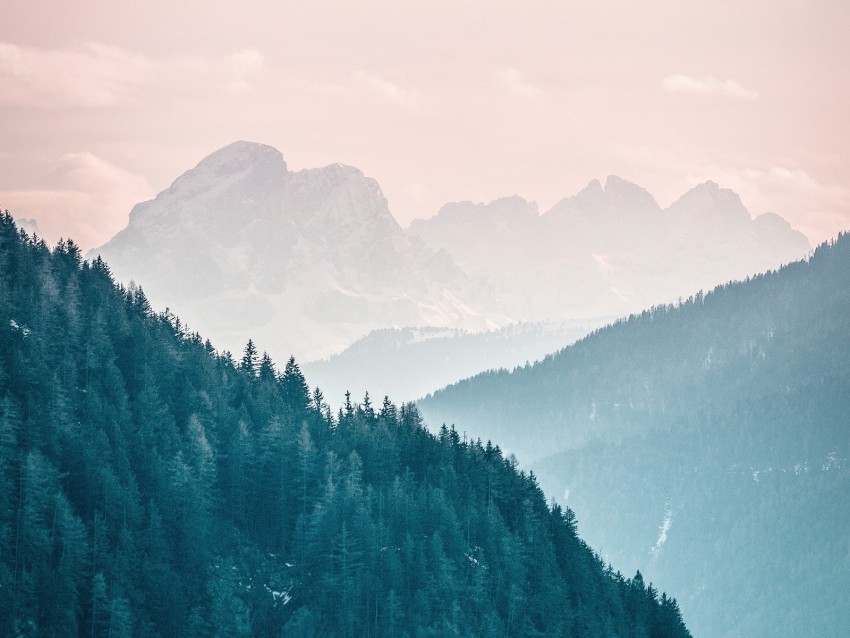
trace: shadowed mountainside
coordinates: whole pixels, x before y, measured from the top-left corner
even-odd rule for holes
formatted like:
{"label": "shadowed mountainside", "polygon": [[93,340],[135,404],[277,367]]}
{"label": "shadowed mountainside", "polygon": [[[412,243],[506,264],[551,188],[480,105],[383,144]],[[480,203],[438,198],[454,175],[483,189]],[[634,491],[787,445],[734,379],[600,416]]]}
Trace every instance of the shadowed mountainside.
{"label": "shadowed mountainside", "polygon": [[418,403],[429,423],[451,422],[471,436],[495,439],[537,473],[546,492],[574,508],[590,544],[619,565],[643,565],[655,581],[682,594],[683,609],[696,633],[714,636],[842,636],[850,622],[846,601],[850,596],[850,539],[845,528],[850,516],[850,426],[850,235],[818,248],[807,260],[693,297],[677,306],[659,306],[606,327],[535,365],[512,372],[485,373],[448,387]]}
{"label": "shadowed mountainside", "polygon": [[311,394],[293,358],[279,371],[249,343],[239,363],[217,352],[171,313],[153,314],[142,290],[115,286],[104,261],[84,262],[74,242],[61,242],[54,250],[18,231],[8,212],[0,217],[0,636],[75,636],[91,638],[390,636],[490,636],[523,635],[688,638],[676,602],[635,575],[630,580],[606,567],[577,536],[572,511],[548,505],[533,475],[521,472],[494,446],[462,441],[456,432],[444,429],[436,436],[425,431],[415,406],[348,404],[335,419],[319,392]]}

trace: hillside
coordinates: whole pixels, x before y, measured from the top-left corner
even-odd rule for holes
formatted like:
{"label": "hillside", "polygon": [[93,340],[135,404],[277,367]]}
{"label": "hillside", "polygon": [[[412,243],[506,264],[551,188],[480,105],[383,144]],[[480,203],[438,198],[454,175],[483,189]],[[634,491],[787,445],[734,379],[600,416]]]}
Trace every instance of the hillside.
{"label": "hillside", "polygon": [[388,395],[408,400],[419,398],[437,389],[484,370],[515,367],[536,361],[588,334],[592,329],[605,323],[604,319],[588,319],[583,321],[568,321],[514,324],[498,330],[475,333],[455,329],[425,328],[384,329],[375,331],[351,345],[342,352],[327,359],[308,362],[301,367],[312,383],[322,386],[331,403],[338,404],[347,390],[359,397],[369,390],[379,396]]}
{"label": "hillside", "polygon": [[0,218],[0,636],[156,637],[187,636],[559,636],[688,637],[676,602],[636,575],[629,579],[607,567],[578,537],[572,511],[547,503],[533,474],[521,472],[495,447],[463,439],[452,429],[428,434],[414,405],[348,403],[334,417],[317,389],[312,394],[293,358],[280,370],[249,341],[239,362],[217,352],[171,313],[153,313],[141,288],[116,286],[104,261],[85,262],[73,242],[61,242],[55,250],[17,230],[8,212]]}
{"label": "hillside", "polygon": [[[618,316],[800,258],[809,248],[807,239],[776,214],[752,218],[736,194],[711,182],[698,186],[663,210],[646,190],[614,176],[565,198],[541,216],[535,204],[515,195],[486,204],[448,203],[431,219],[414,221],[407,230],[399,226],[377,181],[354,167],[339,164],[292,171],[277,148],[241,140],[211,153],[153,199],[133,206],[126,228],[88,255],[106,260],[117,280],[144,286],[155,308],[167,307],[223,348],[236,353],[251,336],[279,360],[295,355],[301,362],[328,359],[375,331],[432,328],[473,333],[496,331],[511,324],[572,321]],[[448,382],[477,371],[461,365],[467,346],[451,338],[439,347],[449,351]],[[564,347],[572,338],[554,344],[544,332],[530,351]],[[517,360],[510,353],[488,359],[487,367],[513,367]],[[321,367],[330,377],[347,374],[343,360]]]}
{"label": "hillside", "polygon": [[485,373],[441,390],[418,404],[428,422],[451,422],[471,436],[495,439],[537,473],[546,492],[575,509],[590,544],[618,564],[643,565],[656,581],[683,594],[682,605],[695,633],[714,636],[841,636],[850,624],[846,601],[850,596],[850,538],[847,534],[850,438],[850,237],[846,234],[817,249],[807,260],[693,297],[676,306],[659,306],[600,330],[533,366],[512,372]]}

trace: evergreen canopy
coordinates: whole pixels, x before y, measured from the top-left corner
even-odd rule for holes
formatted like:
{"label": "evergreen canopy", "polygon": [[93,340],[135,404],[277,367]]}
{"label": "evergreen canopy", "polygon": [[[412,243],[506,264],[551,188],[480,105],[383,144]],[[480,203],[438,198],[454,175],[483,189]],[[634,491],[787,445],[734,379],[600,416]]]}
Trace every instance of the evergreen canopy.
{"label": "evergreen canopy", "polygon": [[675,601],[642,581],[612,572],[578,537],[572,511],[548,506],[533,474],[525,474],[493,444],[464,440],[451,428],[428,434],[414,405],[396,406],[386,397],[377,412],[369,401],[349,406],[334,419],[319,390],[311,393],[293,358],[282,373],[250,342],[240,362],[216,351],[170,312],[153,313],[140,286],[116,286],[104,261],[85,262],[73,241],[60,241],[55,249],[17,229],[8,211],[0,217],[0,634],[7,636],[139,636],[688,636]]}

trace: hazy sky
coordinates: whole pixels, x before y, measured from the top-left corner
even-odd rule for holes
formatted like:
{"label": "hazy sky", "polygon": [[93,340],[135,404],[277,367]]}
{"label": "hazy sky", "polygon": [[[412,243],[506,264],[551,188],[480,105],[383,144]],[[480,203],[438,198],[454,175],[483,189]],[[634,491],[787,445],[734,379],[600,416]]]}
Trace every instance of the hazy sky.
{"label": "hazy sky", "polygon": [[694,184],[710,179],[737,191],[752,214],[774,210],[816,242],[850,228],[850,4],[844,0],[547,2],[455,1],[272,2],[203,0],[180,2],[0,0],[0,205],[20,217],[35,217],[48,240],[70,234],[87,248],[102,243],[125,225],[132,204],[155,194],[213,150],[241,138],[280,148],[291,170],[341,162],[356,166],[379,181],[399,222],[433,215],[444,202],[465,199],[485,201],[516,193],[538,202],[542,211],[594,179],[616,174],[645,187],[665,206]]}

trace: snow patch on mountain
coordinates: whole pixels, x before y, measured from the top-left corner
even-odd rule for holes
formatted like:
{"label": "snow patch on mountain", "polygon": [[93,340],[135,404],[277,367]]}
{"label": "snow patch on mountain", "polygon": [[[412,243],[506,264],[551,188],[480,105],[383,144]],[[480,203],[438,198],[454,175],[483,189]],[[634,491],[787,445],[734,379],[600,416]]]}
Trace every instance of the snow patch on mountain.
{"label": "snow patch on mountain", "polygon": [[668,504],[665,508],[664,518],[659,528],[659,535],[654,545],[651,549],[652,557],[657,558],[660,554],[662,548],[666,542],[668,537],[668,533],[672,525],[673,520],[672,511]]}

